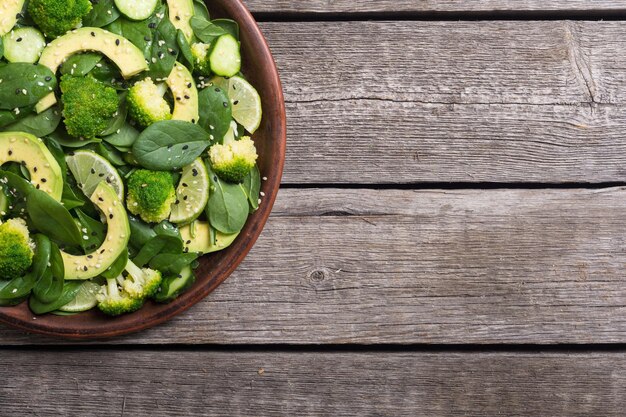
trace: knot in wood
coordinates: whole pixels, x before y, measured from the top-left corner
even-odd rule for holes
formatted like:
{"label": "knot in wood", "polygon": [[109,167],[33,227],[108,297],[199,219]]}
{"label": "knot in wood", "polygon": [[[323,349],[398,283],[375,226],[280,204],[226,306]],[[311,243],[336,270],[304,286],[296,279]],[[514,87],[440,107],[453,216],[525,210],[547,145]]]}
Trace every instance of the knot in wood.
{"label": "knot in wood", "polygon": [[317,268],[308,273],[308,278],[311,282],[316,283],[322,282],[327,279],[330,275],[330,271],[326,268]]}

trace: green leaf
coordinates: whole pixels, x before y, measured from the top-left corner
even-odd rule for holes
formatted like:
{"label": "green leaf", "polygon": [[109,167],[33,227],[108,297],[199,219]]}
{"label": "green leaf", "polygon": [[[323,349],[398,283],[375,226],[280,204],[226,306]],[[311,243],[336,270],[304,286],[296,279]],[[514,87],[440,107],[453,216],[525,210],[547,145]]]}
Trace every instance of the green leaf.
{"label": "green leaf", "polygon": [[194,61],[192,51],[188,41],[184,33],[179,29],[177,32],[177,42],[180,49],[181,53],[184,58],[185,62],[184,63],[191,72],[194,68]]}
{"label": "green leaf", "polygon": [[211,86],[200,91],[198,96],[199,106],[199,118],[198,125],[207,131],[210,135],[209,137],[213,136],[213,140],[221,144],[230,127],[232,119],[232,107],[226,91],[216,86]]}
{"label": "green leaf", "polygon": [[206,209],[210,224],[219,231],[225,234],[230,234],[239,233],[245,224],[249,214],[249,206],[248,199],[242,187],[238,184],[231,184],[220,180],[219,177],[209,168],[209,175],[212,188],[212,192]]}
{"label": "green leaf", "polygon": [[214,39],[227,33],[223,28],[202,17],[195,16],[190,19],[190,24],[194,32],[195,36],[205,43],[210,44]]}
{"label": "green leaf", "polygon": [[7,300],[21,298],[28,295],[32,290],[35,285],[37,280],[32,272],[30,272],[25,275],[20,277],[16,277],[9,281],[0,291],[0,300]]}
{"label": "green leaf", "polygon": [[85,76],[94,69],[94,67],[103,60],[103,56],[101,54],[90,52],[70,56],[60,67],[60,71],[62,75],[69,74],[75,76]]}
{"label": "green leaf", "polygon": [[92,10],[82,19],[83,26],[90,27],[96,27],[101,28],[115,21],[120,17],[120,13],[114,4],[114,0],[99,0],[97,1],[92,1]]}
{"label": "green leaf", "polygon": [[76,209],[75,211],[79,221],[82,237],[81,242],[81,246],[86,255],[94,250],[101,246],[105,238],[105,225],[99,221],[90,217],[80,210]]}
{"label": "green leaf", "polygon": [[131,215],[129,215],[129,223],[131,232],[129,242],[131,246],[138,250],[145,246],[148,241],[158,235],[156,233],[150,225],[144,222],[138,218]]}
{"label": "green leaf", "polygon": [[261,180],[259,168],[255,164],[255,166],[246,177],[241,185],[245,192],[249,202],[250,208],[250,213],[251,213],[257,210],[259,205],[258,202],[260,196]]}
{"label": "green leaf", "polygon": [[44,137],[54,132],[59,125],[62,117],[61,112],[57,107],[52,107],[39,114],[31,114],[11,125],[10,125],[3,129],[4,131],[25,132],[38,137]]}
{"label": "green leaf", "polygon": [[53,239],[68,244],[81,245],[81,237],[80,232],[68,210],[60,203],[43,191],[33,189],[27,197],[27,212],[35,228]]}
{"label": "green leaf", "polygon": [[0,109],[0,128],[11,124],[28,116],[32,113],[34,109],[34,105],[18,109],[20,113],[17,113],[13,110],[4,110]]}
{"label": "green leaf", "polygon": [[128,262],[128,252],[126,249],[115,261],[114,263],[101,274],[101,276],[107,279],[111,279],[116,278],[121,274],[122,274],[125,269]]}
{"label": "green leaf", "polygon": [[198,125],[188,122],[171,120],[154,123],[141,133],[133,145],[133,154],[137,160],[143,167],[154,170],[170,171],[179,169],[184,166],[191,164],[211,143],[208,133]]}
{"label": "green leaf", "polygon": [[230,34],[238,40],[240,39],[239,26],[237,22],[233,20],[229,19],[225,19],[215,19],[210,22],[220,27]]}
{"label": "green leaf", "polygon": [[10,63],[5,65],[0,66],[0,79],[3,81],[0,84],[0,109],[11,110],[33,105],[56,88],[57,84],[56,76],[50,69],[45,66],[37,64],[15,63]]}
{"label": "green leaf", "polygon": [[43,314],[51,312],[58,309],[72,301],[75,297],[83,283],[83,281],[72,281],[64,283],[61,296],[56,300],[50,303],[46,303],[42,302],[35,297],[31,296],[29,300],[29,306],[32,312],[36,314]]}
{"label": "green leaf", "polygon": [[51,241],[50,269],[53,275],[54,276],[60,278],[64,278],[65,274],[65,270],[64,263],[60,250],[57,244]]}
{"label": "green leaf", "polygon": [[210,15],[205,3],[203,0],[194,0],[194,15],[200,17],[204,18],[206,20],[210,20]]}
{"label": "green leaf", "polygon": [[124,126],[127,116],[127,111],[126,92],[124,92],[119,95],[119,102],[120,104],[118,110],[110,121],[108,127],[98,136],[102,136],[102,137],[111,135],[117,132]]}
{"label": "green leaf", "polygon": [[64,280],[62,276],[60,278],[52,273],[50,270],[47,270],[43,277],[39,280],[33,289],[33,295],[42,303],[52,303],[59,299],[63,292]]}
{"label": "green leaf", "polygon": [[165,253],[153,258],[150,262],[150,268],[161,271],[164,274],[178,274],[187,266],[198,258],[198,253],[169,254]]}
{"label": "green leaf", "polygon": [[35,253],[32,264],[32,268],[31,270],[33,275],[36,280],[39,280],[47,269],[50,261],[51,251],[51,243],[48,237],[44,235],[40,234],[36,234],[33,238],[36,246]]}
{"label": "green leaf", "polygon": [[125,123],[119,130],[119,131],[112,134],[103,138],[104,141],[114,146],[119,147],[126,147],[130,148],[134,143],[139,136],[139,131],[129,124]]}

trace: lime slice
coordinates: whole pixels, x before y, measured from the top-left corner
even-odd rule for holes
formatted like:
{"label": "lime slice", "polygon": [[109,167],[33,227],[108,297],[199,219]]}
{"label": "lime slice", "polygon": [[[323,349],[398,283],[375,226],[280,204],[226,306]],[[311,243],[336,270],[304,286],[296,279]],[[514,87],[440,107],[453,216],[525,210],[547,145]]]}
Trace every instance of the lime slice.
{"label": "lime slice", "polygon": [[113,187],[120,201],[124,200],[124,186],[117,170],[103,157],[91,151],[78,151],[71,155],[66,157],[66,162],[78,185],[86,196],[90,197],[100,182],[105,181]]}
{"label": "lime slice", "polygon": [[177,224],[186,224],[196,219],[202,213],[208,202],[210,185],[209,182],[208,172],[202,158],[197,158],[192,164],[184,168],[179,184],[176,191],[176,201],[172,206],[170,221]]}
{"label": "lime slice", "polygon": [[95,307],[97,304],[96,294],[100,291],[100,285],[90,281],[85,281],[80,287],[76,296],[71,302],[59,308],[60,311],[65,312],[81,312],[89,310]]}
{"label": "lime slice", "polygon": [[[232,117],[252,135],[259,127],[262,119],[262,105],[260,96],[254,87],[240,76],[235,76],[228,79],[228,87],[227,92],[232,104]],[[222,88],[226,88],[226,79],[221,77],[215,77],[210,81],[215,85]]]}

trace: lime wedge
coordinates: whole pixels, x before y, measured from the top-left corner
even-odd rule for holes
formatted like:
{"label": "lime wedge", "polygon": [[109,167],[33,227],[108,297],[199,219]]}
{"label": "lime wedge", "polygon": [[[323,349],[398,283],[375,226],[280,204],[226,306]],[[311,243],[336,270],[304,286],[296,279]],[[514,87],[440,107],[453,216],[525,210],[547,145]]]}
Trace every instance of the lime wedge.
{"label": "lime wedge", "polygon": [[208,202],[210,185],[209,182],[208,172],[202,158],[197,158],[192,164],[184,168],[182,174],[179,184],[176,190],[176,201],[172,206],[170,221],[177,224],[186,224],[196,219],[202,213]]}
{"label": "lime wedge", "polygon": [[100,291],[100,285],[90,281],[85,281],[81,286],[75,298],[69,303],[59,308],[60,311],[65,312],[81,312],[89,310],[95,307],[97,304],[96,294]]}
{"label": "lime wedge", "polygon": [[260,96],[254,87],[242,77],[238,76],[234,76],[227,80],[221,77],[215,77],[210,81],[215,85],[222,88],[226,88],[226,81],[228,81],[228,87],[227,91],[232,105],[232,117],[252,135],[259,127],[262,119],[262,105]]}
{"label": "lime wedge", "polygon": [[77,151],[73,154],[66,157],[67,165],[76,180],[77,183],[86,196],[90,197],[100,182],[105,181],[112,186],[121,202],[124,200],[124,186],[117,169],[103,157],[91,151]]}

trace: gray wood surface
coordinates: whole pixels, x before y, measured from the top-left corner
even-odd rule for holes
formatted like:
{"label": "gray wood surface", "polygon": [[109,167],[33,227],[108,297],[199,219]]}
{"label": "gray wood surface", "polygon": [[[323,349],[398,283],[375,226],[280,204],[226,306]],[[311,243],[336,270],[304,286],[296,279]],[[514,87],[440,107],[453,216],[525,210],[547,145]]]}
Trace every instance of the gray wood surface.
{"label": "gray wood surface", "polygon": [[[626,227],[626,187],[597,190],[492,190],[440,191],[298,189],[282,190],[274,213],[256,246],[234,275],[204,301],[167,324],[139,334],[109,341],[118,344],[284,344],[493,343],[626,343],[626,288],[624,282]],[[0,327],[0,340],[3,345],[58,342]]]}
{"label": "gray wood surface", "polygon": [[323,416],[342,417],[365,416],[529,416],[621,416],[626,395],[626,357],[624,353],[449,353],[251,352],[173,351],[141,351],[3,350],[3,376],[0,380],[0,398],[4,415],[69,416],[97,415],[102,416]]}
{"label": "gray wood surface", "polygon": [[353,183],[486,182],[537,182],[541,183],[626,181],[626,106],[626,22],[509,21],[489,22],[401,22],[287,22],[262,24],[282,74],[288,109],[288,148],[284,183]]}
{"label": "gray wood surface", "polygon": [[334,0],[276,0],[272,1],[260,0],[243,0],[252,12],[277,13],[317,13],[321,14],[334,13],[397,12],[455,12],[480,12],[503,11],[511,12],[520,11],[624,11],[626,7],[622,1],[616,0],[469,0],[462,1],[456,0]]}

